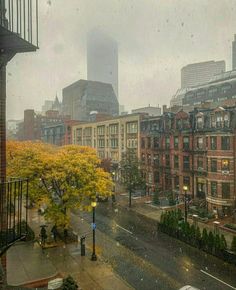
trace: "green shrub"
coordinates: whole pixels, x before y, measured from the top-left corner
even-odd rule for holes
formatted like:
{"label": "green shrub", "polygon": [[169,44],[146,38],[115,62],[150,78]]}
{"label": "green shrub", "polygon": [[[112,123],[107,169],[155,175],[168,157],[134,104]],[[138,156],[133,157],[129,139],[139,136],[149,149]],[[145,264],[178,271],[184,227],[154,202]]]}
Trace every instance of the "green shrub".
{"label": "green shrub", "polygon": [[78,286],[75,280],[69,275],[67,278],[63,279],[63,284],[61,289],[64,290],[74,290],[78,289]]}
{"label": "green shrub", "polygon": [[234,236],[231,244],[231,249],[236,255],[236,236]]}

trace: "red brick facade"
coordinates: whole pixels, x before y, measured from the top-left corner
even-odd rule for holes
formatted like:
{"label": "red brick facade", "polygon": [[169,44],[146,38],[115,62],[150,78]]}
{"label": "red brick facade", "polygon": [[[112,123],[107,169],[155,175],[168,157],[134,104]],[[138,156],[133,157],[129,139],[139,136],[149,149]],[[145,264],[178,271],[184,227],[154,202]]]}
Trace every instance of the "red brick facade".
{"label": "red brick facade", "polygon": [[188,193],[194,198],[205,200],[210,210],[217,210],[224,215],[230,213],[235,206],[235,176],[236,172],[235,153],[236,139],[235,128],[236,107],[229,108],[218,108],[214,110],[205,109],[192,111],[188,114],[182,111],[175,113],[166,113],[159,117],[146,118],[141,123],[141,157],[148,190],[153,190],[157,187],[163,194],[170,192],[174,193],[177,197],[183,194],[183,186],[188,185]]}

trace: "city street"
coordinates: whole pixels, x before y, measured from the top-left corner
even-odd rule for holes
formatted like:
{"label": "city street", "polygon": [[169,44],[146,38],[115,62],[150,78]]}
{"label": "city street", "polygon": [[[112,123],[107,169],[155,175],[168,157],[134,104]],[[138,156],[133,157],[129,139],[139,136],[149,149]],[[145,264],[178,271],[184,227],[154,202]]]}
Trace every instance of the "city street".
{"label": "city street", "polygon": [[[186,285],[192,285],[202,290],[206,289],[219,290],[236,289],[235,267],[226,264],[222,261],[190,247],[161,233],[156,231],[156,226],[150,222],[141,220],[133,211],[123,208],[118,208],[112,207],[110,203],[100,203],[96,211],[96,241],[98,254],[110,264],[112,265],[115,271],[135,289],[153,289],[174,290]],[[91,213],[79,213],[72,216],[73,229],[81,235],[85,233],[87,246],[91,247],[92,239],[91,232],[91,221],[92,217]],[[77,218],[80,214],[80,220]]]}

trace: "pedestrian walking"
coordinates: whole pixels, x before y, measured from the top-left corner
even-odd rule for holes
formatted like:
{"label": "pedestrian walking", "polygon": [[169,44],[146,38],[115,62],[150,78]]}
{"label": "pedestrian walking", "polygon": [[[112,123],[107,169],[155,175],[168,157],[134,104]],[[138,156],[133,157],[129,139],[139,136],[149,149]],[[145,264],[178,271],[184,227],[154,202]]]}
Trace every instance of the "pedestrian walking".
{"label": "pedestrian walking", "polygon": [[55,244],[57,242],[57,238],[58,234],[57,227],[58,226],[54,225],[51,230],[52,236],[54,240]]}
{"label": "pedestrian walking", "polygon": [[46,242],[47,236],[46,228],[44,227],[46,227],[44,224],[42,227],[41,225],[41,229],[40,234],[42,246],[44,247]]}

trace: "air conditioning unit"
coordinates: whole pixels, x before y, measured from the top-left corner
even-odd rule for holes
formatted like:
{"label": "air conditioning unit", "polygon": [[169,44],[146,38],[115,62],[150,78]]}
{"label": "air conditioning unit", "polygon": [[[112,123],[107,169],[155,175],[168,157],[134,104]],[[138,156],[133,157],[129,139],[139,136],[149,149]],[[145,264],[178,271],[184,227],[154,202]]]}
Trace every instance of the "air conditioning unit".
{"label": "air conditioning unit", "polygon": [[226,175],[230,173],[229,172],[228,170],[224,170],[223,169],[222,174]]}

